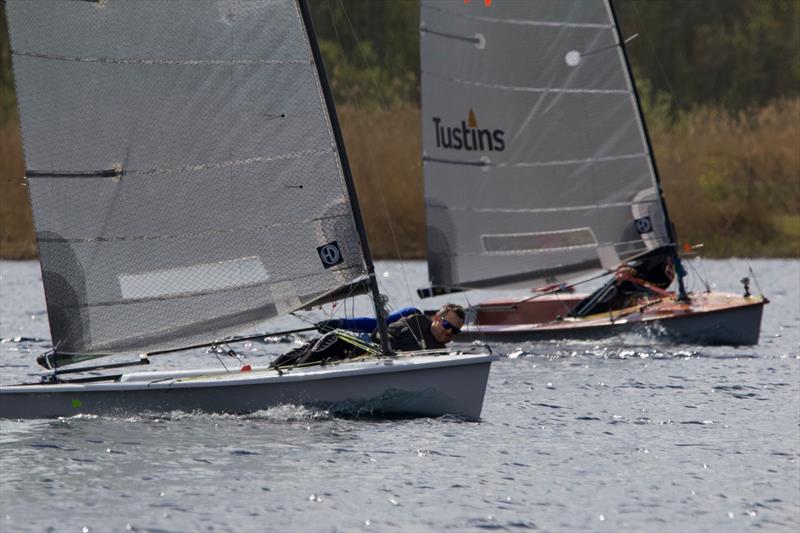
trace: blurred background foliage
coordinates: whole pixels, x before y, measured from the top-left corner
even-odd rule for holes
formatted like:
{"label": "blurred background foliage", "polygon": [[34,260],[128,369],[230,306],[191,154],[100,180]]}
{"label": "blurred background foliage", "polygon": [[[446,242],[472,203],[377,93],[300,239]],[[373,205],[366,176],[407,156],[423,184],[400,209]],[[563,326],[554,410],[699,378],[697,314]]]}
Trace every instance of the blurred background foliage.
{"label": "blurred background foliage", "polygon": [[[614,4],[625,37],[639,35],[627,46],[638,82],[644,82],[673,116],[698,106],[713,104],[733,112],[768,103],[776,98],[800,95],[800,0],[615,0]],[[355,104],[419,102],[419,2],[414,0],[311,0],[316,27],[338,102]]]}
{"label": "blurred background foliage", "polygon": [[[624,37],[639,35],[627,45],[669,207],[680,241],[704,242],[703,254],[711,256],[765,256],[800,257],[800,0],[614,0]],[[309,0],[328,75],[335,95],[372,247],[378,258],[422,258],[426,252],[419,115],[419,4],[417,0]],[[0,257],[31,257],[36,252],[25,190],[5,14],[0,10]]]}

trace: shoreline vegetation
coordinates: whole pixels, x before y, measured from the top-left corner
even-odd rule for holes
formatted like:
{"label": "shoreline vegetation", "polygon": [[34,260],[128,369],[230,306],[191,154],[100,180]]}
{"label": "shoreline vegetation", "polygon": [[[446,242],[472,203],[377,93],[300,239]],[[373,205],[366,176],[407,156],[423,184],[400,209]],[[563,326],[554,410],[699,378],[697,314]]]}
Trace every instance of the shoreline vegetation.
{"label": "shoreline vegetation", "polygon": [[[703,244],[699,254],[708,257],[800,257],[800,149],[800,98],[778,100],[770,104],[733,115],[720,108],[708,106],[679,114],[676,120],[660,118],[657,112],[648,114],[648,121],[669,213],[674,222],[680,243]],[[421,155],[420,111],[416,105],[400,104],[389,108],[340,106],[339,114],[373,255],[379,259],[421,259],[425,257],[425,218]],[[31,259],[36,257],[35,237],[25,182],[23,156],[16,116],[0,128],[0,259]]]}
{"label": "shoreline vegetation", "polygon": [[[646,117],[669,214],[676,227],[678,246],[704,244],[695,251],[706,257],[800,257],[800,0],[705,0],[701,2],[655,2],[651,0],[613,0],[620,17],[623,36],[640,36],[628,48],[644,113]],[[373,255],[379,259],[420,259],[426,256],[426,237],[419,101],[419,3],[415,0],[337,0],[310,0],[320,46],[334,93]],[[0,1],[0,259],[30,259],[36,257],[35,236],[26,186],[4,5]]]}

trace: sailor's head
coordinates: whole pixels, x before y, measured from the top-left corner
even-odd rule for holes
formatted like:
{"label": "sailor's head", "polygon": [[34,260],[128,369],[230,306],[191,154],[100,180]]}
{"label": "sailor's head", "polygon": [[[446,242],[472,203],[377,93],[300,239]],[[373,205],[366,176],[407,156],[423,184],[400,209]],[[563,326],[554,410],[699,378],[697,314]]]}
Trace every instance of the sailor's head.
{"label": "sailor's head", "polygon": [[461,306],[454,304],[444,304],[434,316],[431,326],[431,332],[434,338],[443,344],[451,342],[460,331],[464,324],[465,316],[465,311]]}

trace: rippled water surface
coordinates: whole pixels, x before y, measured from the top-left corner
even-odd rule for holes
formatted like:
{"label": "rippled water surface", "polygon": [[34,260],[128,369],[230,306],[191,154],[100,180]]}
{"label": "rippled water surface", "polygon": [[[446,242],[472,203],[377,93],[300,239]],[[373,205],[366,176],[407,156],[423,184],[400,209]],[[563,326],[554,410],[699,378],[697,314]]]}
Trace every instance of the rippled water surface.
{"label": "rippled water surface", "polygon": [[[480,423],[451,418],[400,420],[343,419],[300,407],[284,406],[242,417],[179,413],[153,413],[125,418],[80,417],[62,420],[0,421],[0,531],[430,531],[499,530],[797,531],[800,518],[800,261],[728,260],[693,264],[695,272],[717,282],[718,289],[740,292],[739,281],[751,265],[771,304],[766,308],[760,345],[753,347],[710,347],[665,344],[635,335],[604,342],[563,342],[493,346],[504,357],[493,366]],[[35,356],[50,347],[38,262],[0,262],[0,384],[29,380],[36,373]],[[385,288],[397,306],[408,304],[411,290],[425,281],[425,264],[378,264]],[[270,344],[255,343],[245,348],[249,362],[260,365],[293,345],[289,338]],[[263,326],[265,332],[298,325],[296,319],[284,318]],[[188,357],[193,364],[214,362],[213,356],[201,352]],[[161,364],[174,367],[187,364],[187,358],[165,358]],[[473,303],[498,292],[468,295]],[[356,311],[367,311],[367,303],[358,302]],[[464,294],[451,299],[464,303]]]}

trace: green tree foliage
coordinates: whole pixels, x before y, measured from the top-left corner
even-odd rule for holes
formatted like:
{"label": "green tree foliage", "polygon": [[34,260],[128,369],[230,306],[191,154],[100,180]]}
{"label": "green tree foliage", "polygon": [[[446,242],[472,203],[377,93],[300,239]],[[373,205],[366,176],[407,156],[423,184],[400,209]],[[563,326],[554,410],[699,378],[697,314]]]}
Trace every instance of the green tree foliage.
{"label": "green tree foliage", "polygon": [[9,41],[5,12],[4,7],[0,6],[0,126],[4,125],[16,112],[16,104],[13,77],[11,67]]}
{"label": "green tree foliage", "polygon": [[672,114],[703,105],[720,105],[732,112],[761,105],[780,97],[790,97],[800,95],[800,0],[616,0],[615,4],[625,37],[638,33],[639,37],[627,46],[639,79],[648,79],[652,92],[671,94]]}
{"label": "green tree foliage", "polygon": [[[657,105],[659,113],[675,118],[679,112],[705,105],[719,105],[732,112],[763,105],[777,98],[800,96],[800,0],[612,0],[625,36],[640,34],[628,46],[637,82],[647,93],[649,102]],[[402,101],[419,102],[419,0],[310,0],[317,31],[337,101],[359,105],[379,104],[384,106]]]}
{"label": "green tree foliage", "polygon": [[[638,83],[646,83],[651,99],[662,107],[668,94],[670,114],[708,104],[720,105],[733,112],[765,104],[777,98],[800,96],[800,0],[613,0],[625,35],[640,34],[628,46]],[[400,102],[416,103],[419,99],[419,0],[309,0],[326,65],[338,103],[365,105],[375,104],[387,106]],[[0,9],[0,123],[15,111],[5,13]]]}
{"label": "green tree foliage", "polygon": [[386,107],[402,102],[419,102],[419,0],[310,0],[317,35],[337,102],[364,105],[378,104]]}

